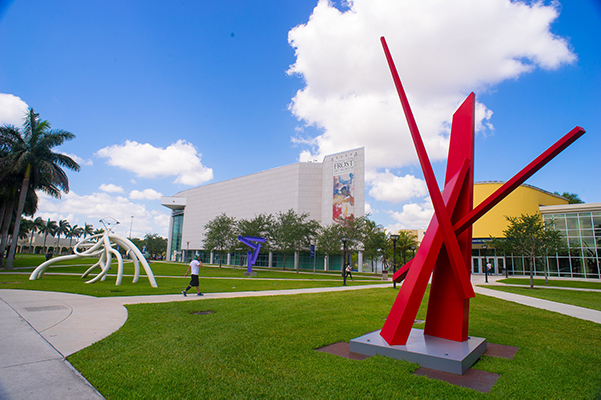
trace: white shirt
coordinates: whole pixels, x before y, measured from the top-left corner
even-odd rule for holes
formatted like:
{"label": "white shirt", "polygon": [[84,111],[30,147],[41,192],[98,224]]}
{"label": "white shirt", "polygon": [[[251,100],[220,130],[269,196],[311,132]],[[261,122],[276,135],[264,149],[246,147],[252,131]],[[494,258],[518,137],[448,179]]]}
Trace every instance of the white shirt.
{"label": "white shirt", "polygon": [[199,275],[200,263],[198,260],[194,259],[190,264],[191,270],[191,275]]}

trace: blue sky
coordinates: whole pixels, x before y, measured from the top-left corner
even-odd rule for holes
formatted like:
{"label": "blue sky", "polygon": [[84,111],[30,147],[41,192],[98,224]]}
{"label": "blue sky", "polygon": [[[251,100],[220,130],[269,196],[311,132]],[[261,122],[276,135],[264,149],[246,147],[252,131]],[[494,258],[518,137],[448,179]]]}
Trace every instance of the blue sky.
{"label": "blue sky", "polygon": [[74,156],[81,164],[81,172],[69,172],[71,192],[58,200],[41,197],[38,215],[44,218],[67,219],[73,224],[100,226],[99,219],[110,215],[121,222],[116,232],[139,237],[152,231],[167,236],[169,210],[160,205],[160,195],[169,196],[191,187],[220,181],[300,161],[321,160],[324,155],[361,146],[366,147],[366,202],[373,219],[390,229],[425,227],[433,212],[378,37],[386,36],[438,177],[442,183],[452,112],[471,91],[476,92],[478,104],[475,180],[506,180],[576,125],[586,128],[586,134],[527,182],[545,190],[577,193],[585,202],[601,202],[597,160],[601,125],[601,6],[597,0],[527,3],[492,0],[431,1],[361,0],[350,2],[288,0],[197,2],[144,1],[128,0],[100,2],[17,0],[0,3],[0,122],[19,125],[24,110],[30,106],[55,128],[66,129],[77,136],[57,150]]}

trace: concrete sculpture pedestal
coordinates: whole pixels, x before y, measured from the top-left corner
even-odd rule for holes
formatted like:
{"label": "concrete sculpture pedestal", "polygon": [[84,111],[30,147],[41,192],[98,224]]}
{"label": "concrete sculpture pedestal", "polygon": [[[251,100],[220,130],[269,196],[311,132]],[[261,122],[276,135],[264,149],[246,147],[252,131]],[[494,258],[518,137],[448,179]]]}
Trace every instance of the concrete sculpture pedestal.
{"label": "concrete sculpture pedestal", "polygon": [[351,352],[370,356],[381,355],[392,358],[400,359],[419,364],[423,367],[455,374],[462,375],[473,365],[486,350],[487,346],[486,338],[468,337],[468,341],[458,342],[433,336],[425,335],[423,330],[413,328],[405,345],[389,345],[382,337],[379,330],[351,340],[350,347]]}

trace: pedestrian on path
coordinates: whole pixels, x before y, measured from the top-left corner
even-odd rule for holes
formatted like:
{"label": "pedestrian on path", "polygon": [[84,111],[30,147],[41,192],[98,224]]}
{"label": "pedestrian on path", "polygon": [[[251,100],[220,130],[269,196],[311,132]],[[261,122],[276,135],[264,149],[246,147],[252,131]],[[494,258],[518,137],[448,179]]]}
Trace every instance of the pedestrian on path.
{"label": "pedestrian on path", "polygon": [[202,263],[200,261],[200,255],[196,255],[189,265],[189,266],[184,276],[185,278],[190,272],[191,276],[191,280],[188,286],[182,293],[185,296],[187,296],[187,291],[191,288],[196,286],[197,296],[201,296],[204,294],[200,292],[199,285],[199,270],[202,266]]}
{"label": "pedestrian on path", "polygon": [[352,270],[350,264],[347,264],[346,270],[347,276],[350,276],[351,280],[354,280],[352,276]]}

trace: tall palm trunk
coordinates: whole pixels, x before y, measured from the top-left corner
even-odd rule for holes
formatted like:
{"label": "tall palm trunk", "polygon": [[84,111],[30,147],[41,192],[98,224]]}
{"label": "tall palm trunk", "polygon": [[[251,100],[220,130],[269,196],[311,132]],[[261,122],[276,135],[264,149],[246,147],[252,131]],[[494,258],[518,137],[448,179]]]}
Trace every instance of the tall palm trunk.
{"label": "tall palm trunk", "polygon": [[0,267],[4,266],[4,256],[6,248],[6,244],[8,240],[8,232],[14,206],[14,200],[10,199],[12,200],[8,200],[3,217],[3,221],[0,236]]}
{"label": "tall palm trunk", "polygon": [[7,201],[3,201],[0,207],[0,226],[2,226],[3,225],[4,215],[6,209],[7,203]]}
{"label": "tall palm trunk", "polygon": [[29,252],[31,255],[32,251],[32,243],[35,232],[35,228],[33,229],[32,230],[30,240],[30,245]]}
{"label": "tall palm trunk", "polygon": [[44,240],[42,249],[43,253],[46,253],[47,252],[46,247],[46,241],[48,233],[48,232],[47,230],[44,234]]}
{"label": "tall palm trunk", "polygon": [[28,164],[26,169],[19,196],[19,201],[17,211],[12,238],[11,245],[6,265],[6,269],[13,269],[13,264],[14,258],[16,251],[18,237],[21,219],[25,203],[27,191],[28,189],[31,171],[31,164]]}

